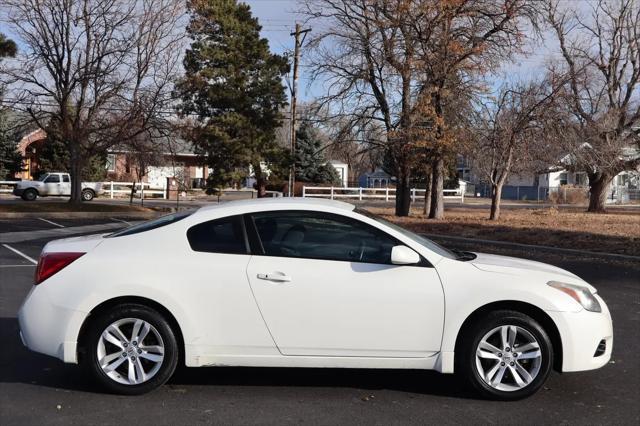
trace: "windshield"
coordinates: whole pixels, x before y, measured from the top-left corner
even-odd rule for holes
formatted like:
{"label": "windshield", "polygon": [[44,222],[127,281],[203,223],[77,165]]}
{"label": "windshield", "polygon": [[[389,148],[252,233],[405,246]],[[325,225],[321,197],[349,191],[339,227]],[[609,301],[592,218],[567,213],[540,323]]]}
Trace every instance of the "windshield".
{"label": "windshield", "polygon": [[357,208],[354,212],[361,214],[377,221],[391,228],[414,241],[426,248],[444,257],[456,260],[460,258],[458,255],[429,239],[397,225],[385,219],[366,210]]}
{"label": "windshield", "polygon": [[148,231],[174,223],[191,215],[196,210],[188,210],[166,215],[161,217],[128,227],[122,230],[107,235],[108,238],[117,237],[135,234]]}

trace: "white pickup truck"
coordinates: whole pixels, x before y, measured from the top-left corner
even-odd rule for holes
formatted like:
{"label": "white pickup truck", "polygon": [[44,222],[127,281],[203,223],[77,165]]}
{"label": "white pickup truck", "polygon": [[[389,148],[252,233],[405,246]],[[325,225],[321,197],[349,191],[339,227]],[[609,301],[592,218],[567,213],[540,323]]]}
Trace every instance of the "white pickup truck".
{"label": "white pickup truck", "polygon": [[[37,181],[26,180],[18,181],[12,193],[27,201],[33,201],[39,196],[71,196],[71,179],[68,173],[53,172],[42,175]],[[82,187],[81,194],[83,201],[91,201],[94,197],[102,192],[102,183],[96,182],[82,182]]]}

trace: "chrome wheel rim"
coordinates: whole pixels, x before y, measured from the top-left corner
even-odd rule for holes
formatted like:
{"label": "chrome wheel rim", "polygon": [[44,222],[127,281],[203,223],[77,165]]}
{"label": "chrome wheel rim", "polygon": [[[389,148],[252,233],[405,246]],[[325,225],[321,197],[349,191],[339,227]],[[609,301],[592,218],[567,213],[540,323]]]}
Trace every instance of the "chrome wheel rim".
{"label": "chrome wheel rim", "polygon": [[102,333],[97,346],[97,358],[99,366],[106,375],[116,382],[127,385],[136,385],[146,382],[156,375],[162,365],[164,357],[164,343],[159,333],[155,327],[142,319],[132,318],[126,318],[117,321],[108,326]]}
{"label": "chrome wheel rim", "polygon": [[539,343],[531,333],[522,327],[511,325],[504,325],[495,328],[488,332],[480,341],[476,349],[476,369],[482,380],[494,389],[508,392],[520,390],[530,385],[539,373],[542,361],[542,354]]}

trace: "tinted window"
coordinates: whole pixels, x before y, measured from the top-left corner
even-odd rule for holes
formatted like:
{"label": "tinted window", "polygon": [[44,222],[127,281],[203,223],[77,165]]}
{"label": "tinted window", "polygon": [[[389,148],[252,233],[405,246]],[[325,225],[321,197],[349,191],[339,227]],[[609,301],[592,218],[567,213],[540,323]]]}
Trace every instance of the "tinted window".
{"label": "tinted window", "polygon": [[132,226],[126,228],[108,235],[108,237],[117,237],[135,234],[148,231],[171,224],[190,216],[193,212],[192,210],[188,210],[164,216]]}
{"label": "tinted window", "polygon": [[294,211],[296,212],[265,212],[252,215],[253,221],[261,241],[265,255],[322,259],[371,263],[390,263],[392,246],[399,244],[394,238],[377,229],[359,221],[337,215],[314,212]]}
{"label": "tinted window", "polygon": [[59,175],[49,175],[44,182],[47,183],[59,183],[60,181],[60,179]]}
{"label": "tinted window", "polygon": [[67,183],[70,182],[70,178],[69,175],[64,175],[62,176],[63,178],[63,182]]}
{"label": "tinted window", "polygon": [[202,223],[194,226],[188,230],[187,235],[191,248],[195,251],[219,253],[238,254],[248,254],[241,216],[233,216]]}

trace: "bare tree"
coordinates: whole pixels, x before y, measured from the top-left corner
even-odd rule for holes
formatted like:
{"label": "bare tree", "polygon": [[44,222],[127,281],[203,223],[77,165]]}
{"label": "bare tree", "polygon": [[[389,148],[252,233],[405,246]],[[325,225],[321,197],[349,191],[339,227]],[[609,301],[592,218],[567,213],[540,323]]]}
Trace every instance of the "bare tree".
{"label": "bare tree", "polygon": [[640,164],[640,4],[635,0],[599,1],[591,6],[590,16],[582,17],[575,12],[562,7],[557,0],[548,0],[545,4],[547,20],[559,44],[562,57],[561,68],[552,68],[551,73],[567,75],[567,82],[564,92],[564,104],[575,130],[575,138],[567,138],[565,147],[573,160],[573,168],[584,170],[589,178],[590,196],[588,212],[604,212],[608,189],[614,177],[622,171],[636,169]]}
{"label": "bare tree", "polygon": [[522,45],[524,19],[535,24],[535,8],[527,0],[460,0],[455,2],[439,0],[307,0],[305,10],[310,19],[317,19],[319,28],[310,45],[315,51],[311,61],[315,77],[326,77],[327,94],[320,99],[334,114],[348,117],[355,128],[363,128],[376,122],[385,128],[385,146],[395,170],[397,179],[396,214],[402,216],[409,214],[412,167],[426,149],[433,164],[433,197],[430,217],[439,218],[444,215],[442,194],[445,156],[453,138],[448,130],[456,127],[447,121],[446,102],[464,90],[476,88],[479,76],[488,72]]}
{"label": "bare tree", "polygon": [[15,64],[5,70],[11,84],[12,96],[16,107],[26,110],[38,126],[58,133],[53,136],[64,142],[69,152],[72,181],[71,203],[80,202],[80,178],[87,158],[103,152],[112,145],[134,139],[149,130],[152,124],[157,123],[171,100],[172,81],[179,69],[183,33],[180,29],[180,20],[183,13],[183,3],[175,0],[5,0],[6,10],[5,18],[23,49]]}
{"label": "bare tree", "polygon": [[500,218],[500,205],[503,186],[512,173],[535,173],[539,171],[542,164],[549,164],[558,158],[553,143],[549,143],[546,133],[555,134],[550,127],[555,119],[548,108],[552,104],[555,88],[546,82],[531,82],[504,86],[496,98],[483,103],[475,115],[472,126],[469,130],[470,153],[474,159],[474,165],[484,176],[491,185],[491,207],[489,219],[496,220]]}

